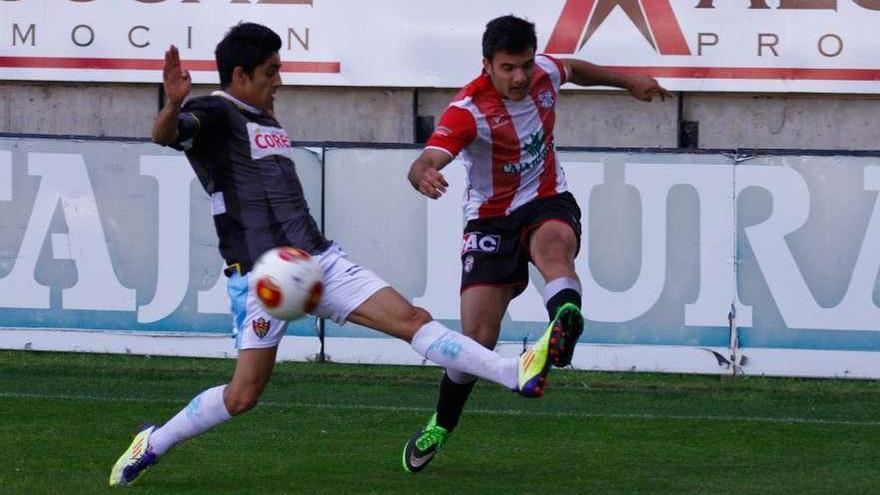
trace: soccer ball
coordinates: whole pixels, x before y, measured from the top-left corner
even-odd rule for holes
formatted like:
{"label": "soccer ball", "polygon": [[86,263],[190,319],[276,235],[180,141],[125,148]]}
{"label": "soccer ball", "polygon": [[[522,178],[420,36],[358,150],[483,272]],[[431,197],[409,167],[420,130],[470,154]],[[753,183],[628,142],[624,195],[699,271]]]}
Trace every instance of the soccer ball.
{"label": "soccer ball", "polygon": [[314,310],[320,301],[323,290],[323,272],[317,261],[304,251],[291,247],[278,247],[265,252],[256,262],[250,274],[252,286],[258,301],[268,314],[281,320],[295,320]]}

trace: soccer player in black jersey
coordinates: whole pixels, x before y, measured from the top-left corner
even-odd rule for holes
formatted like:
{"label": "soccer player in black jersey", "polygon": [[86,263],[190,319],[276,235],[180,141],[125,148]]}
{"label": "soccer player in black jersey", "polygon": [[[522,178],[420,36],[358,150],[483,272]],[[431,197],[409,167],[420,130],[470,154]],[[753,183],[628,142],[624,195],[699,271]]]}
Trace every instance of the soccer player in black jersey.
{"label": "soccer player in black jersey", "polygon": [[275,91],[281,84],[280,36],[264,26],[245,22],[234,26],[217,46],[215,53],[222,90],[184,102],[191,89],[191,78],[181,65],[178,50],[173,45],[166,51],[163,78],[166,101],[153,126],[154,142],[183,150],[210,199],[221,254],[227,263],[228,290],[237,331],[238,360],[230,383],[205,390],[165,424],[143,428],[112,468],[110,486],[129,485],[174,445],[200,434],[254,407],[271,377],[278,345],[288,323],[271,318],[257,303],[247,276],[256,258],[273,247],[291,245],[306,251],[318,261],[324,272],[325,292],[313,314],[341,323],[351,321],[408,341],[419,354],[442,366],[494,381],[529,397],[541,397],[551,358],[568,350],[553,343],[562,340],[550,330],[521,358],[505,358],[435,321],[425,309],[415,307],[372,272],[353,263],[336,243],[326,240],[311,217],[293,161],[289,137],[273,115]]}

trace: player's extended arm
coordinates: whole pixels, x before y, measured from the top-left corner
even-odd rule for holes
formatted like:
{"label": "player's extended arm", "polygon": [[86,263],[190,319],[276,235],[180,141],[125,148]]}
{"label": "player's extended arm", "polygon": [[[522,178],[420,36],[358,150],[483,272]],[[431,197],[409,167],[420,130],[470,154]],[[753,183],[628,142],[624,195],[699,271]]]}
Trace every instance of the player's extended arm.
{"label": "player's extended arm", "polygon": [[660,85],[654,78],[643,74],[624,74],[615,72],[605,68],[585,61],[574,59],[564,59],[564,63],[570,76],[569,81],[582,86],[606,86],[622,88],[628,90],[631,95],[640,100],[650,102],[654,96],[660,96],[664,101],[666,97],[672,97],[671,93]]}
{"label": "player's extended arm", "polygon": [[454,159],[448,153],[434,148],[426,148],[420,154],[412,164],[408,174],[408,178],[413,187],[422,194],[433,199],[437,199],[445,192],[448,185],[440,170]]}
{"label": "player's extended arm", "polygon": [[152,138],[155,143],[165,145],[175,142],[178,136],[178,120],[181,104],[191,90],[191,79],[188,71],[182,70],[178,50],[175,46],[171,45],[165,54],[165,61],[163,69],[163,81],[166,98],[165,104],[156,117],[152,132]]}

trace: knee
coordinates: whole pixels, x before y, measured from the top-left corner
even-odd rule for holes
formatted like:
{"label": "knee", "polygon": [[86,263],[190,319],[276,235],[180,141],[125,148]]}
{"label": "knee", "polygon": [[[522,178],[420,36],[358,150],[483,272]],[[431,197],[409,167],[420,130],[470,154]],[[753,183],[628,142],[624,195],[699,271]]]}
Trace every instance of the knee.
{"label": "knee", "polygon": [[463,328],[462,333],[468,337],[476,341],[483,346],[491,350],[495,348],[500,332],[500,321],[497,325],[495,322],[483,322],[483,323]]}
{"label": "knee", "polygon": [[248,387],[232,390],[228,386],[224,394],[224,403],[230,416],[235,416],[246,412],[254,408],[258,403],[260,395],[255,389]]}
{"label": "knee", "polygon": [[425,325],[434,319],[429,312],[422,307],[411,306],[406,312],[399,316],[395,323],[394,334],[408,342],[411,342],[415,334]]}
{"label": "knee", "polygon": [[432,316],[426,309],[416,306],[412,306],[406,319],[408,326],[416,330],[433,320]]}
{"label": "knee", "polygon": [[535,261],[547,265],[572,265],[574,261],[577,245],[576,239],[570,239],[563,235],[549,236],[534,244],[531,250]]}
{"label": "knee", "polygon": [[564,258],[571,257],[576,249],[577,244],[576,239],[570,236],[559,233],[549,237],[545,240],[541,249],[546,255],[555,255]]}

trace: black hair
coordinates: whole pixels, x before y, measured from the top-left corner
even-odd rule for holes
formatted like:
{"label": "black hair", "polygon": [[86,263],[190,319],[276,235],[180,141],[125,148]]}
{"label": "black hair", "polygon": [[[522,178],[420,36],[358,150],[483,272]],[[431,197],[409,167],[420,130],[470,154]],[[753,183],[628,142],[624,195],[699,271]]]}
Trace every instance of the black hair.
{"label": "black hair", "polygon": [[483,57],[491,61],[496,53],[502,51],[514,54],[520,54],[530,49],[537,50],[537,41],[534,24],[530,22],[511,15],[494,18],[487,24],[482,40]]}
{"label": "black hair", "polygon": [[256,67],[260,65],[281,49],[282,41],[278,34],[267,27],[253,23],[239,23],[231,28],[217,46],[215,50],[215,58],[220,79],[221,86],[226,87],[231,83],[233,71],[239,65],[247,74],[251,75]]}

